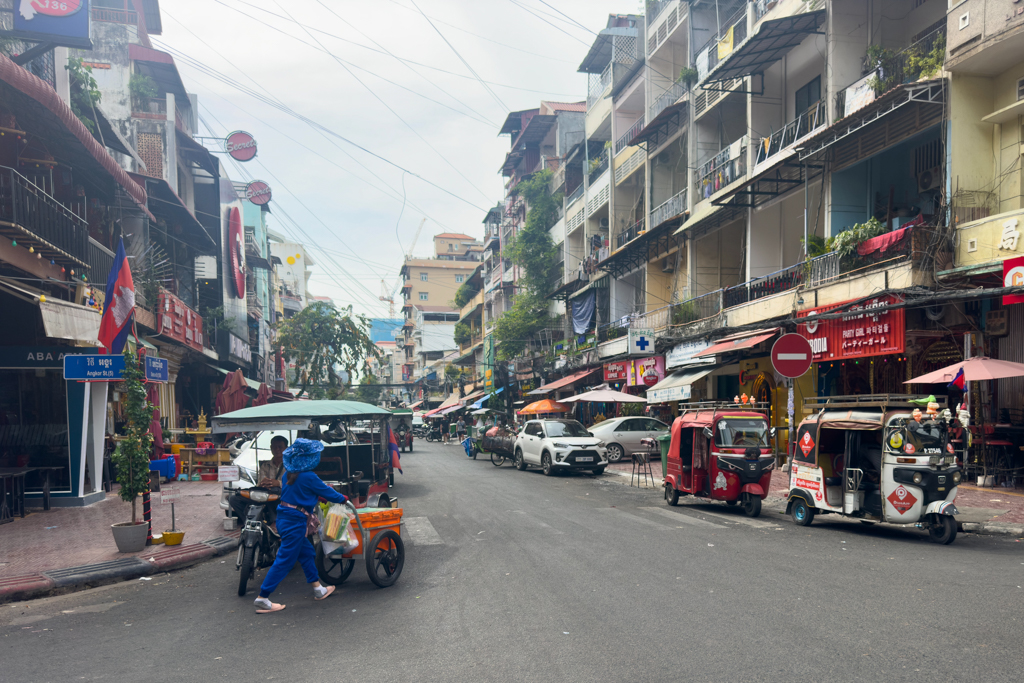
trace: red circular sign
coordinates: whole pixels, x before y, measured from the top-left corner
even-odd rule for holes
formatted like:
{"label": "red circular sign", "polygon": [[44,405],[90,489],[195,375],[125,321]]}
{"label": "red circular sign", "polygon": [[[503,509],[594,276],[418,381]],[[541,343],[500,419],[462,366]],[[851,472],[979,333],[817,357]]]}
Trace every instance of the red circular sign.
{"label": "red circular sign", "polygon": [[[20,10],[23,16],[28,12],[36,12],[45,15],[59,17],[66,17],[75,14],[81,9],[83,4],[82,0],[32,0],[28,3],[23,2]],[[26,19],[31,19],[31,16],[25,16]],[[26,9],[25,5],[29,5],[30,9]]]}
{"label": "red circular sign", "polygon": [[236,298],[245,299],[245,271],[244,236],[242,222],[239,210],[231,207],[229,214],[228,242],[227,246],[229,258],[228,262],[231,270],[229,275],[234,284]]}
{"label": "red circular sign", "polygon": [[239,161],[248,161],[254,158],[257,153],[257,143],[251,134],[243,131],[236,131],[229,134],[225,140],[225,151],[233,158]]}
{"label": "red circular sign", "polygon": [[260,206],[268,204],[271,201],[272,195],[270,187],[266,182],[259,180],[253,180],[247,184],[245,192],[246,198],[252,203]]}
{"label": "red circular sign", "polygon": [[773,367],[778,374],[784,377],[792,379],[802,376],[809,370],[812,360],[812,349],[809,342],[800,334],[791,333],[781,336],[773,345],[771,353],[771,359]]}

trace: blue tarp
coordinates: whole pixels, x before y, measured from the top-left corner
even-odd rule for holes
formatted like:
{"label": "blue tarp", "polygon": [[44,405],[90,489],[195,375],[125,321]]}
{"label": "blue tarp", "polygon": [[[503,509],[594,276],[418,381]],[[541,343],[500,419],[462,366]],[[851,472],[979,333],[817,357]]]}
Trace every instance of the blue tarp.
{"label": "blue tarp", "polygon": [[475,409],[479,409],[483,407],[482,404],[493,396],[501,393],[505,389],[502,387],[488,395],[481,398],[470,407]]}

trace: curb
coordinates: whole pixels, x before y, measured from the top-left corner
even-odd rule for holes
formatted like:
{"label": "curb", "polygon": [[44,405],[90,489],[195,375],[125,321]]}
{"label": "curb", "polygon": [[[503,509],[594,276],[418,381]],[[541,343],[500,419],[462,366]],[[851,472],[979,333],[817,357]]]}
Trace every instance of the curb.
{"label": "curb", "polygon": [[205,560],[232,552],[238,547],[238,539],[233,537],[219,537],[194,544],[168,548],[145,558],[131,557],[100,563],[46,571],[39,573],[0,578],[0,604],[25,600],[99,586],[190,566]]}
{"label": "curb", "polygon": [[960,524],[960,528],[965,532],[980,534],[997,535],[1024,536],[1024,526],[1000,524],[988,523],[975,523],[965,522]]}

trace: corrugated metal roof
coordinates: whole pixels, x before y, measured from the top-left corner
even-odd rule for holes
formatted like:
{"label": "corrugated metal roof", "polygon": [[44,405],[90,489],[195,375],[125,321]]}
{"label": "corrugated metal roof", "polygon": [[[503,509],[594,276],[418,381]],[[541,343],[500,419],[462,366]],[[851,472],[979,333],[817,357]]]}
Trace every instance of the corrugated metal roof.
{"label": "corrugated metal roof", "polygon": [[586,112],[586,102],[584,101],[572,103],[542,101],[542,108],[547,108],[553,111],[561,111]]}

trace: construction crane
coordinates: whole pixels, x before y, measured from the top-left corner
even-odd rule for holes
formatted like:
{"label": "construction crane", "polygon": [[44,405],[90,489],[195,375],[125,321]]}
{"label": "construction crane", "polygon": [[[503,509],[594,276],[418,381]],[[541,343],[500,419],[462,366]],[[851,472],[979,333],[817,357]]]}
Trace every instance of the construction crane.
{"label": "construction crane", "polygon": [[[401,283],[399,279],[389,290],[386,283],[382,278],[381,283],[381,293],[379,300],[389,304],[389,317],[394,318],[395,314],[394,308],[395,304],[394,299],[394,292],[397,291]],[[407,260],[411,259],[415,246],[418,241],[423,227],[427,219],[423,218],[415,233],[405,258]]]}

